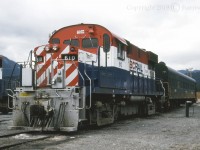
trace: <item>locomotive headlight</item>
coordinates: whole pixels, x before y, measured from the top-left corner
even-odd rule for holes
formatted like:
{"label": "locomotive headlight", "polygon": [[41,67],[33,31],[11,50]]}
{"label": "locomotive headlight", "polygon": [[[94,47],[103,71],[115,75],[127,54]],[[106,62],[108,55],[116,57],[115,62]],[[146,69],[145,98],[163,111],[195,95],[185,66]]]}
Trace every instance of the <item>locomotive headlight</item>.
{"label": "locomotive headlight", "polygon": [[58,50],[58,46],[56,45],[55,45],[52,47],[53,51],[57,51]]}
{"label": "locomotive headlight", "polygon": [[50,47],[48,46],[46,46],[45,48],[45,52],[46,50],[47,52],[50,51]]}
{"label": "locomotive headlight", "polygon": [[71,46],[70,51],[74,52],[76,50],[74,49],[76,48],[72,47]]}
{"label": "locomotive headlight", "polygon": [[52,85],[56,84],[56,80],[54,79],[53,78],[51,83]]}

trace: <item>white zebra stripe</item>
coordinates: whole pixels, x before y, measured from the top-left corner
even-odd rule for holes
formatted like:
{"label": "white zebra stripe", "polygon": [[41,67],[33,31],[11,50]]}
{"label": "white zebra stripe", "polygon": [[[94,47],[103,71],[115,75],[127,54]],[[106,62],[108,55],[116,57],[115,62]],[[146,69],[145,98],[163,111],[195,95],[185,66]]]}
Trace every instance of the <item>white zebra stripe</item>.
{"label": "white zebra stripe", "polygon": [[[78,72],[76,68],[72,73],[69,73],[71,74],[67,76],[69,77],[66,77],[65,81],[65,85],[68,85],[78,74]],[[68,68],[72,65],[74,64],[67,64],[68,66]],[[66,70],[67,72],[67,69]],[[77,82],[77,84],[78,84],[78,83]]]}
{"label": "white zebra stripe", "polygon": [[47,53],[46,56],[46,61],[45,59],[46,63],[51,57],[51,54]]}
{"label": "white zebra stripe", "polygon": [[[44,72],[37,80],[37,86],[38,86],[45,80],[46,76],[48,81],[50,77],[49,76],[49,70],[51,73],[51,66],[49,66]],[[40,65],[41,69],[43,65]]]}
{"label": "white zebra stripe", "polygon": [[[46,76],[48,81],[50,79],[49,74],[49,72],[55,71],[53,70],[52,69],[50,64],[48,68],[46,68],[46,69],[42,75],[37,79],[37,86],[38,86],[45,80]],[[68,46],[60,53],[63,54],[69,53],[69,46]],[[45,59],[46,58],[45,62],[49,61],[50,58],[51,60],[51,54],[46,54],[46,55]],[[43,64],[37,65],[37,72],[40,71],[40,70],[43,66],[45,63],[41,63]],[[53,69],[56,69],[57,65],[58,67],[58,63],[57,61],[53,61]],[[42,52],[42,50],[44,50],[44,46],[42,46],[43,48],[39,47],[38,50],[39,48],[40,52]],[[70,66],[71,65],[65,65],[65,69],[67,70]],[[55,74],[53,78],[56,78],[57,76],[57,74]],[[39,53],[37,49],[38,54],[37,52],[37,55],[42,54],[40,53]],[[63,67],[60,69],[64,69],[64,65]],[[61,55],[60,56],[61,58]]]}
{"label": "white zebra stripe", "polygon": [[40,55],[44,49],[45,46],[42,46],[38,47],[37,52],[36,50],[36,55]]}
{"label": "white zebra stripe", "polygon": [[68,54],[70,52],[69,48],[69,44],[62,52],[59,56],[61,59],[61,55],[64,54]]}

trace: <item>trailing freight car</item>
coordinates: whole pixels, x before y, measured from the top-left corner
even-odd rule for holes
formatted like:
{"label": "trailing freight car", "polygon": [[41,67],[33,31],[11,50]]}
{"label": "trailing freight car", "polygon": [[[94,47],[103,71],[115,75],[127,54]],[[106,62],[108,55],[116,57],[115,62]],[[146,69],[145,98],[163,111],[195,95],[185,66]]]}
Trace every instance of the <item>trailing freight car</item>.
{"label": "trailing freight car", "polygon": [[12,107],[12,102],[11,100],[8,104],[8,93],[7,89],[11,89],[13,90],[20,86],[20,66],[15,62],[11,60],[4,56],[0,55],[0,112],[4,113],[8,113],[9,109],[10,111],[9,107]]}
{"label": "trailing freight car", "polygon": [[165,91],[165,105],[164,105],[166,109],[169,109],[170,107],[174,107],[181,104],[185,103],[186,101],[190,101],[195,102],[196,100],[196,81],[190,77],[183,74],[167,66],[166,65],[164,62],[160,62],[160,63],[156,65],[156,77],[162,80]]}

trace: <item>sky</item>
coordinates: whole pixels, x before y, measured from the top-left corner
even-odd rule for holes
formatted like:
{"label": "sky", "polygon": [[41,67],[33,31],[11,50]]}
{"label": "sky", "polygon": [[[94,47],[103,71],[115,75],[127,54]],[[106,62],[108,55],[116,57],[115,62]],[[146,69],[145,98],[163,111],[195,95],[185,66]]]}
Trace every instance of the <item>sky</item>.
{"label": "sky", "polygon": [[48,43],[49,34],[58,29],[70,25],[82,23],[89,23],[102,25],[114,33],[128,40],[139,47],[155,53],[159,56],[159,61],[164,61],[168,66],[177,70],[186,69],[200,70],[200,0],[117,0],[36,0],[1,0],[0,9],[0,55],[3,55],[18,62],[26,61],[28,58],[29,52],[38,46]]}

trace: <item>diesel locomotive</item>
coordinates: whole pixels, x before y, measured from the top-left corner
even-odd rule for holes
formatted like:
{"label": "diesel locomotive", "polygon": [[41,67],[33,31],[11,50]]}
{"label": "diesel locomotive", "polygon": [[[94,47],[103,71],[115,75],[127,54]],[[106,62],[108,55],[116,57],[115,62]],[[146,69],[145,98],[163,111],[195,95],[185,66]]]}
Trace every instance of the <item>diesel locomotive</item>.
{"label": "diesel locomotive", "polygon": [[[22,86],[16,89],[12,96],[14,98],[13,105],[13,128],[22,128],[30,130],[45,130],[76,131],[80,125],[85,124],[91,125],[94,124],[100,126],[113,123],[119,116],[137,115],[150,115],[167,106],[166,104],[172,101],[170,96],[164,93],[169,91],[166,86],[170,84],[162,75],[157,78],[156,68],[158,64],[158,56],[154,53],[138,47],[131,43],[127,40],[118,36],[102,26],[94,24],[79,24],[62,28],[52,33],[49,39],[48,44],[36,47],[33,52],[35,60],[30,63],[35,65],[26,65],[22,69]],[[188,77],[183,79],[189,82],[195,83],[196,82]],[[191,89],[188,96],[193,96],[195,89]],[[193,85],[189,88],[195,88]]]}
{"label": "diesel locomotive", "polygon": [[10,110],[11,112],[12,104],[12,99],[8,100],[8,97],[9,91],[7,91],[7,89],[11,89],[13,91],[15,88],[20,86],[20,65],[13,61],[2,55],[0,55],[0,112],[7,114]]}

